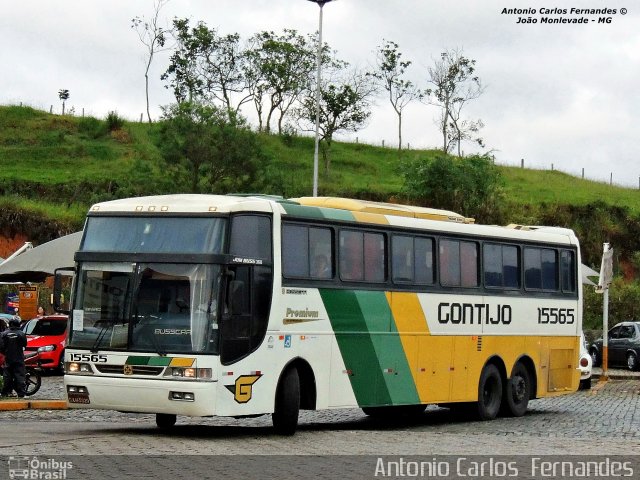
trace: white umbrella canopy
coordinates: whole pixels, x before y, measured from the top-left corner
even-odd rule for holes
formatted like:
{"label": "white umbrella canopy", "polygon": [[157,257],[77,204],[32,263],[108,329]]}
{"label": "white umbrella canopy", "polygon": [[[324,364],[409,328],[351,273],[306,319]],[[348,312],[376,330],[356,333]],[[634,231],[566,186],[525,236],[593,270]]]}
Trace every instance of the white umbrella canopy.
{"label": "white umbrella canopy", "polygon": [[43,244],[18,255],[0,266],[0,281],[7,282],[41,282],[48,276],[53,275],[57,268],[74,267],[74,254],[79,248],[83,232],[78,232],[58,238]]}
{"label": "white umbrella canopy", "polygon": [[598,272],[583,264],[582,265],[582,283],[586,285],[590,285],[595,286],[596,284],[588,277],[599,277],[599,272]]}

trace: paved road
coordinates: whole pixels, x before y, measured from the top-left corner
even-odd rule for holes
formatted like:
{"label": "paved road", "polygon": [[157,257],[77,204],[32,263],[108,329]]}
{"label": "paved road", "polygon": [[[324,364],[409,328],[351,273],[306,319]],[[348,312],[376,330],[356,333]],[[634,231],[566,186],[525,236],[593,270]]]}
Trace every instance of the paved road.
{"label": "paved road", "polygon": [[[609,455],[625,455],[611,458],[623,461],[632,459],[634,475],[640,474],[640,380],[626,379],[596,385],[594,389],[563,397],[531,401],[528,413],[523,418],[499,418],[489,423],[459,419],[447,409],[429,407],[425,413],[412,421],[387,422],[371,419],[358,410],[342,410],[302,413],[299,431],[293,438],[273,435],[269,416],[252,419],[202,418],[180,418],[172,433],[162,433],[156,428],[153,416],[89,410],[44,410],[0,411],[0,478],[7,478],[18,457],[37,463],[39,474],[60,470],[60,462],[70,462],[66,479],[183,478],[219,478],[230,479],[277,478],[373,478],[381,455],[395,462],[408,457],[451,467],[452,474],[461,458],[487,460],[487,455],[518,461],[518,478],[540,478],[531,472],[530,457],[503,457],[526,454],[566,460],[568,455],[597,455],[598,461]],[[48,376],[36,398],[47,399],[62,398],[62,377]],[[431,478],[464,478],[452,475]]]}
{"label": "paved road", "polygon": [[[447,409],[429,407],[424,415],[410,421],[388,422],[371,419],[358,410],[340,410],[302,413],[299,431],[294,437],[280,437],[272,434],[270,416],[252,419],[204,418],[180,418],[172,435],[159,432],[156,428],[153,416],[91,410],[27,411],[1,412],[0,453],[9,447],[14,454],[64,455],[69,454],[118,454],[141,455],[186,452],[193,454],[316,454],[338,455],[365,454],[409,455],[514,454],[640,454],[640,381],[634,380],[612,381],[599,388],[562,397],[531,401],[528,413],[523,418],[499,418],[488,423],[457,418]],[[45,377],[43,388],[34,398],[62,398],[62,377]]]}

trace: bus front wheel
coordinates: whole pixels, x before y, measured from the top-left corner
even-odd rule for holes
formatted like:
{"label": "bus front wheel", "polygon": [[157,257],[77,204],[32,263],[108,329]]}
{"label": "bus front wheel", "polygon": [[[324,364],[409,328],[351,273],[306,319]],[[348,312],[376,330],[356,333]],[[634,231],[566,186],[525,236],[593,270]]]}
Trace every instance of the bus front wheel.
{"label": "bus front wheel", "polygon": [[477,412],[480,420],[490,420],[495,418],[500,410],[502,395],[502,382],[500,374],[497,367],[492,364],[488,364],[483,370],[479,380],[478,393]]}
{"label": "bus front wheel", "polygon": [[531,393],[531,383],[529,373],[525,366],[521,363],[517,363],[512,373],[511,377],[507,382],[504,394],[503,403],[503,408],[506,414],[510,416],[517,417],[523,416],[527,409],[529,400]]}
{"label": "bus front wheel", "polygon": [[297,429],[300,404],[300,383],[297,368],[288,368],[285,372],[280,380],[276,394],[274,411],[272,415],[273,425],[276,433],[283,435],[293,435]]}
{"label": "bus front wheel", "polygon": [[159,428],[164,430],[172,428],[175,425],[177,418],[175,414],[165,414],[157,413],[156,416],[156,423]]}

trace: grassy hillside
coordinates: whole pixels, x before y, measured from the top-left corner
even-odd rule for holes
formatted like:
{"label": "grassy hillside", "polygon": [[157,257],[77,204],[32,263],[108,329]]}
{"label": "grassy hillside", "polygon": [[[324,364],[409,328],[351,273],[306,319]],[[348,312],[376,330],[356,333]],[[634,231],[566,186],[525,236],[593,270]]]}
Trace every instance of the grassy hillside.
{"label": "grassy hillside", "polygon": [[[53,115],[26,107],[0,107],[0,208],[45,217],[57,223],[58,230],[79,228],[87,208],[92,202],[119,197],[185,190],[165,174],[165,164],[154,142],[157,126],[138,123],[125,123],[124,128],[109,132],[105,122],[98,119]],[[504,181],[505,200],[509,205],[507,222],[534,222],[539,217],[539,205],[561,204],[579,206],[599,202],[613,206],[625,206],[633,215],[640,214],[640,191],[575,178],[557,171],[541,171],[500,166]],[[417,150],[398,152],[394,149],[358,144],[334,143],[330,156],[331,162],[329,173],[325,173],[324,158],[320,158],[320,194],[348,196],[380,200],[400,198],[402,189],[402,180],[398,168],[401,162],[434,152]],[[313,139],[307,137],[259,135],[265,158],[259,191],[287,196],[311,195],[312,185]]]}
{"label": "grassy hillside", "polygon": [[574,205],[583,205],[599,201],[615,206],[625,206],[635,213],[640,213],[640,190],[613,186],[603,182],[597,182],[586,180],[558,171],[548,171],[525,169],[514,167],[501,167],[501,171],[506,181],[505,188],[508,198],[519,204],[560,203]]}

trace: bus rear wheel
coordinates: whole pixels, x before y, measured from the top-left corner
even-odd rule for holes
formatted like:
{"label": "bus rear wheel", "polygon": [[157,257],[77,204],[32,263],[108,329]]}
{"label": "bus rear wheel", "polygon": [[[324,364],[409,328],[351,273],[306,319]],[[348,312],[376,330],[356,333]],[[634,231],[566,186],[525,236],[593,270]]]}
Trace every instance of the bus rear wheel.
{"label": "bus rear wheel", "polygon": [[497,367],[492,364],[488,364],[483,370],[480,377],[478,389],[477,414],[480,420],[491,420],[496,417],[500,409],[502,397],[502,380]]}
{"label": "bus rear wheel", "polygon": [[300,404],[300,383],[297,368],[293,367],[286,370],[280,380],[276,394],[274,411],[272,415],[272,420],[275,432],[281,435],[293,435],[297,429]]}
{"label": "bus rear wheel", "polygon": [[529,372],[522,363],[517,363],[512,373],[511,377],[507,382],[505,388],[503,402],[503,409],[505,414],[509,416],[518,417],[523,416],[527,409],[529,400],[531,393],[531,384]]}
{"label": "bus rear wheel", "polygon": [[176,424],[177,416],[174,414],[165,414],[157,413],[156,416],[156,423],[159,428],[164,430],[172,428]]}

